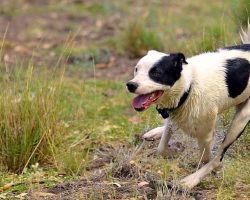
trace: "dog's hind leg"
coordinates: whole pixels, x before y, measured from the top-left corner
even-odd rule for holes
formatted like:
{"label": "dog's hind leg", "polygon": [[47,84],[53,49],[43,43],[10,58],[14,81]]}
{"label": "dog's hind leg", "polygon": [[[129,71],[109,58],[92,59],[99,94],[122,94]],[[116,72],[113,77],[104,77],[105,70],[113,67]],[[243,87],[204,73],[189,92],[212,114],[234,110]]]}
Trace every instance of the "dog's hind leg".
{"label": "dog's hind leg", "polygon": [[248,98],[248,100],[244,102],[236,107],[236,112],[235,114],[229,130],[224,140],[218,150],[215,156],[211,161],[194,173],[188,176],[181,180],[181,184],[186,187],[188,188],[192,188],[198,184],[204,177],[218,167],[222,161],[225,153],[230,146],[231,145],[237,140],[244,131],[245,128],[250,119],[250,101]]}

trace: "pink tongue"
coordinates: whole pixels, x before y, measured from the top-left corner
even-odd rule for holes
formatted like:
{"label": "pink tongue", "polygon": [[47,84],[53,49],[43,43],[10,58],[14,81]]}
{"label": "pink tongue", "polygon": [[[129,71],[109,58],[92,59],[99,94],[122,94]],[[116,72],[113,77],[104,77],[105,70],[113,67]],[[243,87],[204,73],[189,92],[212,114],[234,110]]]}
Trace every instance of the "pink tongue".
{"label": "pink tongue", "polygon": [[149,99],[149,98],[152,94],[152,93],[150,94],[140,95],[134,98],[132,104],[134,108],[141,108],[145,107],[146,104]]}

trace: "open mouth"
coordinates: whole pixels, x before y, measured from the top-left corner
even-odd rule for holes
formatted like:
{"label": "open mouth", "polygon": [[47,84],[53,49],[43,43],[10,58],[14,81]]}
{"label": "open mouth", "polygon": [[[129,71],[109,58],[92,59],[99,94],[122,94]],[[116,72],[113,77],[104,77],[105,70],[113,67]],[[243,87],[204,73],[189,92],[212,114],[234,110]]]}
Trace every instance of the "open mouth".
{"label": "open mouth", "polygon": [[162,96],[163,92],[164,91],[159,90],[148,94],[139,95],[133,99],[132,104],[132,105],[136,111],[142,111],[148,108],[150,105],[156,101]]}

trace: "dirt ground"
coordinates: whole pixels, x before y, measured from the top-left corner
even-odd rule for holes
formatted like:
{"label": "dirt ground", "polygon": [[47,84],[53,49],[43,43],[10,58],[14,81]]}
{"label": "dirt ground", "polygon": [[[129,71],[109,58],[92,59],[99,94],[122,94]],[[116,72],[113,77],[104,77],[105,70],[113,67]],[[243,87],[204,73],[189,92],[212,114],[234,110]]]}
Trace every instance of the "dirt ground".
{"label": "dirt ground", "polygon": [[[78,63],[88,62],[92,62],[91,56],[85,54],[75,56],[73,52],[64,56],[62,52],[57,53],[58,49],[63,48],[72,50],[80,48],[86,48],[86,52],[91,45],[96,45],[98,50],[101,52],[94,61],[96,65],[95,71],[86,69],[81,75],[84,78],[97,78],[119,80],[125,80],[132,74],[133,68],[138,59],[130,59],[125,56],[121,56],[116,53],[114,49],[103,46],[102,41],[107,37],[111,37],[117,34],[118,28],[117,24],[119,24],[121,16],[113,16],[108,18],[94,17],[85,13],[76,14],[69,12],[61,12],[60,9],[49,10],[47,1],[38,0],[36,1],[23,1],[16,7],[12,8],[13,4],[8,1],[1,1],[2,6],[7,8],[0,11],[0,33],[2,40],[2,58],[6,66],[14,65],[21,62],[24,66],[32,60],[35,66],[46,66],[51,67],[60,63],[60,65],[74,67],[72,64],[77,67]],[[89,1],[73,1],[76,5],[84,3],[88,5]]]}
{"label": "dirt ground", "polygon": [[[167,180],[163,181],[159,174],[155,173],[147,169],[147,165],[159,158],[155,153],[158,141],[154,142],[146,142],[142,147],[140,153],[135,154],[138,150],[123,146],[118,146],[114,147],[110,146],[102,146],[97,151],[96,158],[90,163],[86,169],[89,174],[79,179],[62,183],[49,188],[45,188],[41,191],[33,190],[29,191],[28,199],[47,199],[51,200],[62,199],[121,199],[129,199],[133,200],[138,199],[173,199],[180,200],[193,199],[198,200],[215,199],[213,191],[215,189],[213,185],[206,186],[206,190],[202,187],[197,187],[191,191],[187,191],[175,185],[175,180]],[[181,147],[180,153],[185,157],[195,154],[196,149],[195,142],[191,139],[177,134],[172,140],[172,142],[177,142]],[[223,132],[217,132],[213,152],[214,154],[219,144],[223,139],[224,135]],[[214,172],[213,176],[222,176],[221,172],[218,173]],[[196,168],[197,163],[193,163],[193,168]],[[112,175],[112,181],[109,176],[110,172]],[[167,158],[171,160],[171,157]]]}
{"label": "dirt ground", "polygon": [[[146,169],[144,164],[132,162],[130,157],[133,152],[125,148],[119,150],[111,147],[106,148],[100,148],[101,152],[98,158],[97,158],[90,163],[87,169],[89,175],[76,180],[77,181],[70,181],[59,184],[47,189],[46,188],[38,192],[35,190],[29,192],[28,199],[47,199],[51,200],[62,199],[114,199],[156,199],[156,197],[163,199],[176,199],[180,200],[193,199],[199,200],[207,198],[208,194],[212,190],[207,191],[198,187],[196,190],[189,192],[175,186],[170,180],[164,181],[160,181],[161,179],[158,174],[153,173]],[[152,159],[156,159],[156,156],[151,154],[153,153],[148,150],[155,147],[156,143],[151,143],[145,148],[143,154],[148,153],[148,157]],[[108,173],[112,173],[112,182],[110,179]],[[127,153],[122,155],[118,153],[122,151]]]}

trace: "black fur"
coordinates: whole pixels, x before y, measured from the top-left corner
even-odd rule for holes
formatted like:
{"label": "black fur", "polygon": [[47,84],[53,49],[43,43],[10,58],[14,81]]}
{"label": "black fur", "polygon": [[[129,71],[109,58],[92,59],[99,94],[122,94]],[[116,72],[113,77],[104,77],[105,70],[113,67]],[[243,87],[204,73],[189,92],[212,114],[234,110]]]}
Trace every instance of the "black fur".
{"label": "black fur", "polygon": [[225,64],[226,72],[226,85],[227,83],[229,97],[235,98],[236,97],[242,93],[246,87],[248,83],[250,70],[250,65],[249,61],[243,58],[237,58],[233,59],[230,59],[226,61],[226,66]]}
{"label": "black fur", "polygon": [[237,50],[246,51],[250,51],[250,44],[243,44],[239,45],[232,46],[226,47],[222,49],[231,50]]}
{"label": "black fur", "polygon": [[160,115],[161,115],[163,119],[165,119],[169,117],[169,111],[170,113],[169,109],[165,108],[160,108],[156,107],[156,109]]}
{"label": "black fur", "polygon": [[182,64],[185,63],[187,64],[185,57],[182,53],[177,53],[173,54],[168,55],[170,56],[165,56],[152,67],[149,72],[149,77],[154,81],[161,84],[173,86],[176,81],[180,78],[182,69]]}

